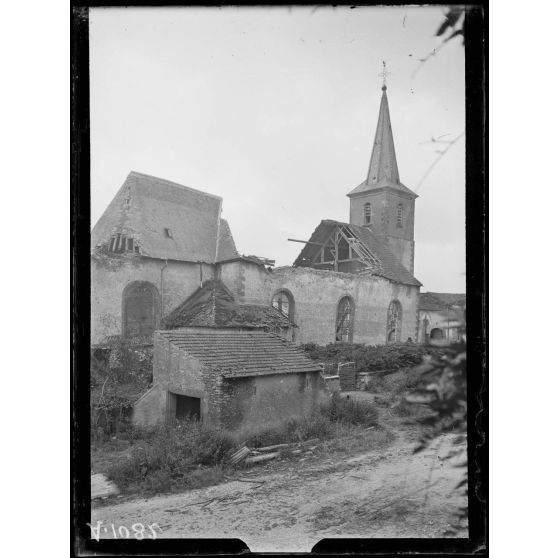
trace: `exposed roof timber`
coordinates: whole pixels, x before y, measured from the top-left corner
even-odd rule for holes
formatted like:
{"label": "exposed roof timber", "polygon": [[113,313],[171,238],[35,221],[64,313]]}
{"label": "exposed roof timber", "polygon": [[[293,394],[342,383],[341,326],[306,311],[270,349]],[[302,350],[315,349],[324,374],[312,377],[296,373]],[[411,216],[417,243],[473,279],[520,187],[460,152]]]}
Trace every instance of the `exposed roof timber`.
{"label": "exposed roof timber", "polygon": [[[364,273],[381,276],[397,283],[420,286],[420,282],[403,266],[387,245],[381,233],[377,231],[372,227],[366,227],[330,220],[323,220],[314,231],[295,261],[294,266],[322,268],[328,268],[328,263],[319,260],[321,250],[331,249],[328,245],[329,239],[335,239],[335,235],[345,239],[349,245],[351,257],[358,256],[358,260],[363,264],[363,269],[351,272],[358,274]],[[328,262],[331,257],[335,257],[335,244],[332,248],[332,255],[327,257]],[[344,260],[347,255],[341,254]]]}
{"label": "exposed roof timber", "polygon": [[303,243],[306,244],[322,246],[322,244],[318,242],[314,242],[302,240],[288,238],[287,240],[293,242]]}

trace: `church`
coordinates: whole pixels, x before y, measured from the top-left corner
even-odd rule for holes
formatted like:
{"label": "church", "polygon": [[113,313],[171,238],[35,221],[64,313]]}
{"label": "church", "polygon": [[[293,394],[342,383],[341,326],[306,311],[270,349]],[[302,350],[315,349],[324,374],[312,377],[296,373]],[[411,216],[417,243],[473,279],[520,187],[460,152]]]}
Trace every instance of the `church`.
{"label": "church", "polygon": [[206,281],[219,281],[237,306],[252,308],[251,326],[281,331],[296,343],[354,342],[376,345],[418,339],[418,307],[420,283],[414,276],[414,215],[416,194],[400,181],[385,84],[382,89],[378,121],[366,180],[349,192],[349,222],[322,220],[307,240],[298,240],[304,246],[292,266],[272,268],[267,260],[239,254],[227,221],[222,217],[223,200],[217,196],[137,172],[131,172],[93,229],[91,236],[91,345],[102,344],[113,338],[151,340],[154,332],[164,326],[166,318],[203,288]]}
{"label": "church", "polygon": [[239,428],[255,424],[271,426],[304,414],[322,402],[326,392],[322,370],[299,350],[298,344],[358,343],[376,345],[419,340],[419,282],[414,276],[414,215],[416,194],[400,181],[385,84],[382,89],[378,122],[366,180],[349,192],[349,222],[323,219],[306,240],[291,239],[304,245],[292,266],[274,267],[272,261],[239,253],[227,221],[222,217],[222,198],[156,177],[131,172],[91,233],[91,347],[104,348],[120,342],[151,348],[153,361],[152,385],[134,404],[133,421],[138,424],[151,425],[171,417],[195,416],[205,422]]}

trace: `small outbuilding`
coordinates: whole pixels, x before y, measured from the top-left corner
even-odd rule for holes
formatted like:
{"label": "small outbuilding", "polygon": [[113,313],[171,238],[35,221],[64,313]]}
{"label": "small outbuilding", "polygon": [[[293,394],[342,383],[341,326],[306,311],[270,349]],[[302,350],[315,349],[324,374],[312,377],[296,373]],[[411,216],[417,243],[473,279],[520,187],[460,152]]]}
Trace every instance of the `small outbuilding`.
{"label": "small outbuilding", "polygon": [[209,424],[223,426],[233,429],[276,426],[292,418],[299,418],[310,412],[328,397],[320,366],[308,358],[298,346],[279,335],[258,329],[250,330],[227,328],[188,327],[154,332],[153,386],[137,402],[134,408],[133,420],[134,424],[151,425],[174,418],[195,417]]}

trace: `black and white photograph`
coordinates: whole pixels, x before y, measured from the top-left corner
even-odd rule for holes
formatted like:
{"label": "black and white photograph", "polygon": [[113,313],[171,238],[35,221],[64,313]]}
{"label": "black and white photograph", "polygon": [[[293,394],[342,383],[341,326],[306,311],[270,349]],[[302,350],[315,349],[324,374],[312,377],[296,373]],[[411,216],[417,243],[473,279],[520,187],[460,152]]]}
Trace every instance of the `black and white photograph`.
{"label": "black and white photograph", "polygon": [[[482,245],[472,257],[470,237],[480,226],[483,209],[474,207],[485,186],[472,178],[471,169],[483,170],[483,159],[471,160],[471,97],[469,67],[482,76],[483,59],[469,56],[468,45],[480,40],[466,27],[470,17],[482,18],[482,7],[461,6],[320,6],[184,7],[88,7],[82,12],[88,36],[88,103],[90,167],[87,196],[90,212],[89,270],[89,289],[80,286],[88,308],[88,370],[83,371],[90,406],[81,433],[88,437],[90,492],[88,534],[90,541],[160,541],[168,539],[239,539],[252,553],[308,553],[328,539],[471,541],[471,520],[484,525],[481,490],[471,488],[482,476],[475,446],[481,427],[471,430],[471,365],[474,359],[475,387],[482,382],[481,286],[468,266],[481,265]],[[473,131],[482,144],[483,124]],[[475,407],[477,426],[484,420]]]}

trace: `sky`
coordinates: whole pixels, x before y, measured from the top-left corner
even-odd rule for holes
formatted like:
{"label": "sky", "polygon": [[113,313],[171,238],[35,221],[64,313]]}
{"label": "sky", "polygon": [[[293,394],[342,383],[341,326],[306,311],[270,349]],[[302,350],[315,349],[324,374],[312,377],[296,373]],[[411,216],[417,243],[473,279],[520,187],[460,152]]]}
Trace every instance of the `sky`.
{"label": "sky", "polygon": [[446,142],[465,132],[464,50],[460,40],[450,41],[423,65],[418,61],[441,44],[434,35],[444,16],[442,7],[211,8],[157,8],[92,8],[90,14],[91,182],[91,225],[95,224],[132,169],[223,197],[223,216],[229,223],[239,252],[274,259],[277,265],[292,265],[303,246],[286,238],[307,239],[322,219],[349,220],[349,200],[345,195],[366,178],[380,105],[382,60],[388,65],[387,92],[401,182],[417,193],[415,216],[415,275],[423,284],[422,291],[465,292],[465,140],[459,139],[425,178],[426,172],[447,144],[431,143],[432,136]]}

